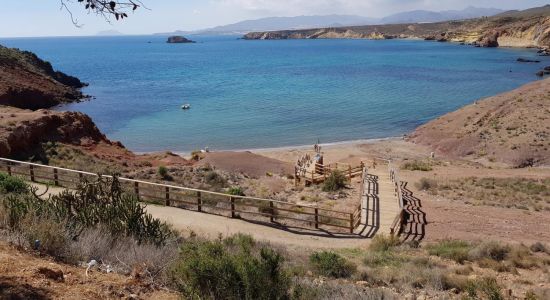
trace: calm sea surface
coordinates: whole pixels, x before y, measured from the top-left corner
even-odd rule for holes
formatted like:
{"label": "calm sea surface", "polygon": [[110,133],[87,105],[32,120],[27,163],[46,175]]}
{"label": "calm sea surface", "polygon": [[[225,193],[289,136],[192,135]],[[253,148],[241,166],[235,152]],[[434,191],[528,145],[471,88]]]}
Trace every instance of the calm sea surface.
{"label": "calm sea surface", "polygon": [[[122,141],[128,148],[137,152],[168,150],[185,152],[208,146],[212,149],[246,149],[311,144],[320,139],[323,143],[399,136],[436,117],[479,99],[512,89],[538,78],[533,74],[542,67],[550,64],[550,58],[538,58],[534,50],[476,48],[447,43],[400,40],[373,41],[363,40],[317,40],[245,41],[232,37],[194,36],[195,44],[165,44],[165,37],[151,36],[118,37],[0,39],[0,44],[32,51],[53,63],[54,67],[91,84],[84,92],[96,98],[91,101],[63,106],[59,110],[76,110],[89,114],[110,139]],[[543,59],[542,64],[523,64],[515,62],[518,57]],[[186,112],[179,108],[186,102],[193,107]]]}

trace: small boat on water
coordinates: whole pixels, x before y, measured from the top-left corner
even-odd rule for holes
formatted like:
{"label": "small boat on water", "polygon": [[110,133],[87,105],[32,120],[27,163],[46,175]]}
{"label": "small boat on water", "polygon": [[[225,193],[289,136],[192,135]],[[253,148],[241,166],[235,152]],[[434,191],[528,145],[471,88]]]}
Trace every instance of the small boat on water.
{"label": "small boat on water", "polygon": [[185,104],[181,106],[181,109],[186,110],[190,109],[191,108],[190,104]]}

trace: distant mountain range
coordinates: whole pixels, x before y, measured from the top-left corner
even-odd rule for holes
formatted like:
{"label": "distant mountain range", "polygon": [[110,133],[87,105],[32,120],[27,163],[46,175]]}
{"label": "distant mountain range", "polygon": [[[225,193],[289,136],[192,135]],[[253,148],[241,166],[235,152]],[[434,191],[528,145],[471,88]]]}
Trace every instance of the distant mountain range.
{"label": "distant mountain range", "polygon": [[255,31],[267,31],[316,28],[327,27],[334,27],[387,24],[418,23],[436,22],[476,18],[484,16],[491,16],[506,12],[503,10],[492,8],[483,8],[469,7],[463,10],[451,10],[438,12],[421,10],[399,13],[382,18],[373,18],[355,15],[335,15],[313,16],[279,17],[271,17],[253,20],[247,20],[232,24],[194,31],[178,31],[167,33],[159,33],[159,35],[188,34],[216,34],[245,33]]}
{"label": "distant mountain range", "polygon": [[492,8],[483,8],[469,7],[463,10],[452,10],[436,12],[431,11],[419,10],[395,14],[381,19],[380,20],[379,24],[393,24],[416,23],[430,23],[454,20],[459,20],[483,17],[484,16],[493,16],[505,12],[504,10]]}

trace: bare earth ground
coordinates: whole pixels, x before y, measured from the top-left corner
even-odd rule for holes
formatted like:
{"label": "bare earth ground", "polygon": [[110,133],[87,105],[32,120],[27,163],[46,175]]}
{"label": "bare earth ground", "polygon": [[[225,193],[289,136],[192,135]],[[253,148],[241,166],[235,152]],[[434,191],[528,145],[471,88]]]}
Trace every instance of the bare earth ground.
{"label": "bare earth ground", "polygon": [[[422,210],[425,214],[428,222],[424,239],[429,242],[449,238],[471,240],[493,239],[508,242],[534,242],[539,241],[550,242],[550,235],[549,231],[550,215],[548,211],[538,212],[498,207],[480,206],[474,206],[432,195],[428,193],[419,191],[414,184],[424,177],[430,178],[447,179],[470,177],[524,178],[539,179],[550,178],[550,168],[539,167],[518,169],[500,168],[488,168],[476,162],[457,159],[448,159],[443,158],[439,159],[441,165],[434,167],[433,171],[428,172],[410,171],[400,171],[401,180],[409,182],[408,187],[422,203]],[[323,149],[326,161],[356,163],[362,160],[369,165],[373,157],[391,157],[396,161],[396,165],[400,165],[403,159],[423,159],[430,156],[430,150],[426,147],[397,139],[367,143],[355,143],[327,146]],[[294,161],[300,154],[301,149],[286,149],[262,151],[258,153],[273,158],[289,161]]]}
{"label": "bare earth ground", "polygon": [[111,273],[109,274],[92,270],[87,278],[85,274],[85,268],[55,262],[51,258],[36,256],[26,250],[19,250],[0,241],[0,299],[117,299],[134,297],[134,299],[179,299],[178,294],[164,290],[160,290],[144,284],[133,278]]}

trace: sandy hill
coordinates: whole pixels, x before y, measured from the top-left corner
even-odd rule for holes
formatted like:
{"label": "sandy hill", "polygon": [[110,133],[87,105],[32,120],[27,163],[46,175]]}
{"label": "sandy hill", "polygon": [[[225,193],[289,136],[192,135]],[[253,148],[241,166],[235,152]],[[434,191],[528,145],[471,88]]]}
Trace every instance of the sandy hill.
{"label": "sandy hill", "polygon": [[410,135],[409,139],[416,143],[429,146],[439,153],[457,157],[466,157],[481,161],[500,162],[517,167],[550,165],[550,78],[525,85],[518,89],[480,101],[443,116],[420,127]]}
{"label": "sandy hill", "polygon": [[79,80],[79,79],[54,70],[50,63],[39,58],[32,52],[18,50],[4,47],[0,45],[0,104],[13,106],[28,109],[33,109],[48,108],[62,103],[78,101],[85,96],[78,90],[86,85]]}

